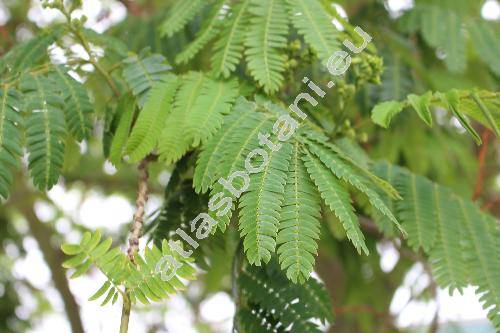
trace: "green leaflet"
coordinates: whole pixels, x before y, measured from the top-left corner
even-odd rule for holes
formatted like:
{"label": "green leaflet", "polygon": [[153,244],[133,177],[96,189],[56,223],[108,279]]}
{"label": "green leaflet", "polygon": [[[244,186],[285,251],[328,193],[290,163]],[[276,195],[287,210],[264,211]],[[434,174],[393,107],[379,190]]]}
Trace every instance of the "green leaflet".
{"label": "green leaflet", "polygon": [[500,273],[500,266],[494,258],[498,258],[498,251],[495,245],[498,241],[499,235],[495,225],[496,221],[491,217],[481,212],[479,208],[467,200],[455,195],[448,189],[432,182],[421,176],[417,176],[403,168],[391,165],[385,162],[380,162],[375,165],[376,173],[398,187],[403,197],[402,201],[395,203],[398,208],[398,216],[408,233],[408,243],[413,249],[423,248],[429,259],[434,276],[438,284],[443,288],[460,289],[470,283],[478,288],[475,292],[480,295],[484,308],[489,310],[488,316],[496,328],[500,327],[500,319],[498,315],[498,309],[500,290],[500,285],[495,277]]}
{"label": "green leaflet", "polygon": [[[207,143],[205,148],[198,160],[194,178],[194,187],[205,191],[217,178],[222,177],[227,180],[234,171],[245,171],[245,159],[248,153],[254,149],[259,147],[259,133],[268,133],[272,130],[273,121],[270,115],[255,111],[256,107],[255,103],[248,102],[243,98],[239,98],[233,112],[224,120],[224,125],[215,137]],[[234,204],[230,210],[222,216],[216,216],[216,212],[210,212],[213,218],[219,221],[218,225],[223,232],[230,220]],[[215,183],[210,193],[211,198],[219,193],[227,197],[233,196],[224,188],[219,183]],[[235,186],[242,186],[239,177],[235,181]]]}
{"label": "green leaflet", "polygon": [[[376,163],[372,168],[374,173],[381,178],[386,180],[390,184],[394,184],[398,176],[398,169],[393,168],[393,164],[383,163]],[[372,213],[375,223],[385,236],[386,235],[393,238],[396,234],[393,222],[386,216],[374,209]],[[396,201],[392,198],[386,193],[381,193],[381,198],[390,210],[392,212],[396,212]],[[403,199],[400,196],[399,199]]]}
{"label": "green leaflet", "polygon": [[[270,161],[260,172],[250,176],[250,188],[239,200],[239,217],[240,229],[249,262],[258,265],[269,261],[276,247],[281,266],[290,280],[301,283],[308,279],[313,268],[319,234],[319,220],[320,194],[339,216],[344,224],[350,238],[360,251],[368,252],[355,214],[352,207],[346,185],[335,177],[336,176],[349,182],[366,195],[373,206],[399,227],[397,221],[375,189],[397,198],[397,193],[391,185],[366,170],[366,166],[358,165],[338,147],[327,142],[325,138],[308,128],[303,128],[290,143],[280,143],[284,146],[277,152],[271,152],[266,148]],[[251,103],[240,97],[235,106],[235,110],[225,118],[224,124],[219,133],[206,143],[198,159],[193,181],[196,191],[204,193],[220,176],[227,180],[234,171],[242,171],[246,170],[245,159],[252,150],[259,148],[259,133],[265,134],[271,132],[274,120],[286,111],[272,104]],[[230,220],[234,204],[217,217],[216,212],[210,213],[213,218],[219,221],[220,230],[224,231]],[[232,199],[232,194],[219,183],[215,183],[210,193],[211,200],[221,194]],[[233,182],[236,189],[243,184],[239,176]],[[261,157],[252,162],[259,166]],[[304,162],[308,157],[317,165],[312,165],[309,160]],[[315,144],[307,140],[312,140],[319,143]]]}
{"label": "green leaflet", "polygon": [[442,39],[441,22],[440,20],[448,14],[437,6],[423,6],[416,9],[420,12],[421,22],[421,26],[422,34],[425,40],[428,44],[432,46],[437,47]]}
{"label": "green leaflet", "polygon": [[22,155],[22,144],[21,127],[24,123],[22,118],[16,109],[20,109],[21,103],[20,94],[16,90],[8,88],[0,89],[0,197],[7,198],[9,194],[9,187],[12,185],[13,179],[12,169],[20,167],[18,160]]}
{"label": "green leaflet", "polygon": [[[208,4],[210,8],[209,13],[197,32],[195,38],[176,58],[176,63],[185,63],[197,55],[202,48],[209,45],[212,53],[210,60],[212,72],[216,77],[228,78],[236,69],[244,56],[249,73],[266,94],[273,94],[280,90],[284,81],[284,73],[286,66],[286,50],[289,34],[289,25],[293,25],[322,60],[328,59],[339,46],[337,39],[337,33],[332,23],[332,19],[318,0],[302,0],[298,1],[278,0],[265,1],[261,0],[244,0],[233,3],[229,1],[218,0]],[[172,12],[177,14],[178,18],[174,19],[175,14],[171,14],[168,19],[172,23],[168,28],[165,22],[162,28],[164,32],[168,29],[170,36],[187,24],[187,20],[196,22],[193,26],[198,26],[197,19],[193,15],[185,13],[186,8],[191,6],[195,7],[194,13],[199,10],[197,0],[189,3],[180,3],[174,6]],[[252,29],[247,28],[252,25]],[[352,27],[347,27],[352,31]]]}
{"label": "green leaflet", "polygon": [[417,7],[421,18],[421,28],[422,34],[427,43],[434,47],[441,47],[446,54],[445,63],[450,71],[459,72],[463,72],[466,67],[465,38],[462,32],[462,23],[459,16],[451,11],[443,9],[435,5],[425,5]]}
{"label": "green leaflet", "polygon": [[63,31],[62,26],[58,26],[51,30],[47,30],[41,33],[25,42],[18,44],[12,48],[4,55],[0,59],[0,74],[4,74],[3,72],[7,71],[9,75],[15,76],[23,72],[44,60],[48,60],[47,48],[62,35]]}
{"label": "green leaflet", "polygon": [[457,241],[457,236],[462,237],[463,232],[460,227],[460,208],[459,201],[455,199],[451,191],[434,183],[433,185],[435,218],[437,222],[437,239],[430,255],[430,261],[433,271],[433,275],[438,283],[443,286],[446,285],[450,286],[450,290],[457,289],[461,291],[461,288],[466,286],[467,282],[466,278],[468,274],[466,268],[466,263],[462,251],[460,242]]}
{"label": "green leaflet", "polygon": [[[254,149],[259,147],[258,142],[258,136],[259,132],[264,133],[269,132],[272,126],[272,119],[259,113],[254,113],[254,115],[245,122],[238,129],[234,136],[227,138],[227,145],[222,159],[218,161],[219,163],[218,171],[223,178],[227,179],[234,171],[245,171],[245,159],[248,153]],[[232,196],[220,183],[216,183],[212,189],[211,196],[221,191],[226,196]],[[223,230],[229,222],[235,205],[233,205],[230,213],[225,216],[220,225]],[[242,186],[240,179],[236,179],[235,186]]]}
{"label": "green leaflet", "polygon": [[311,45],[318,55],[321,60],[327,60],[339,47],[336,37],[337,34],[329,16],[321,4],[321,3],[316,0],[286,0],[288,5],[290,18],[294,26],[298,31],[303,36],[307,43]]}
{"label": "green leaflet", "polygon": [[393,116],[401,111],[403,108],[411,106],[425,123],[432,127],[432,117],[429,110],[434,107],[444,108],[450,111],[458,119],[461,124],[473,137],[477,143],[481,143],[481,139],[465,116],[469,116],[475,120],[490,128],[498,135],[500,124],[500,110],[497,93],[483,90],[451,90],[446,92],[428,92],[420,96],[412,94],[408,95],[405,101],[400,102],[394,101],[389,101],[376,105],[372,111],[372,120],[377,124],[384,127],[388,126]]}
{"label": "green leaflet", "polygon": [[[206,148],[199,157],[195,173],[195,187],[202,188],[207,188],[220,177],[228,178],[235,171],[245,171],[245,156],[253,149],[258,147],[258,136],[259,132],[264,133],[269,132],[272,127],[272,120],[269,115],[266,115],[260,112],[255,112],[255,103],[250,103],[241,97],[236,104],[233,113],[226,117],[224,125],[216,136],[206,144]],[[212,197],[220,192],[225,196],[231,197],[232,195],[218,183],[214,183],[210,195]],[[223,220],[218,224],[223,231],[230,220],[232,212],[229,212],[222,217],[212,216],[217,220]],[[241,185],[238,178],[235,182],[236,186]],[[235,208],[233,204],[231,211]],[[210,214],[215,215],[211,211]]]}
{"label": "green leaflet", "polygon": [[191,111],[188,116],[188,122],[186,123],[185,134],[193,141],[192,145],[196,147],[210,139],[215,132],[219,129],[223,121],[223,116],[229,114],[233,103],[236,99],[238,92],[238,84],[234,81],[227,81],[229,82],[206,80],[201,89],[199,97],[196,100]]}
{"label": "green leaflet", "polygon": [[317,158],[308,153],[303,158],[308,171],[319,190],[323,199],[339,219],[342,223],[346,232],[347,236],[351,241],[359,253],[363,252],[368,255],[369,251],[365,244],[364,237],[359,225],[358,219],[351,204],[349,195],[347,191],[335,177],[335,175]]}
{"label": "green leaflet", "polygon": [[163,82],[156,83],[149,92],[147,100],[139,114],[126,145],[125,154],[129,155],[130,159],[135,162],[140,160],[150,153],[157,144],[161,131],[165,127],[165,123],[171,108],[172,100],[177,89],[178,83],[177,76],[170,75],[165,78]]}
{"label": "green leaflet", "polygon": [[[496,133],[495,127],[500,127],[500,104],[498,104],[499,97],[498,93],[494,93],[485,91],[473,91],[471,92],[466,92],[466,98],[461,98],[459,106],[459,112],[468,116],[479,122],[485,126],[490,128]],[[475,92],[477,98],[486,110],[482,109],[475,99],[472,97]]]}
{"label": "green leaflet", "polygon": [[[399,195],[392,185],[370,172],[367,165],[363,165],[356,161],[352,158],[342,149],[336,145],[332,143],[328,142],[319,142],[323,145],[330,149],[334,152],[341,158],[356,168],[356,170],[362,174],[366,177],[375,185],[385,193],[389,195],[392,199],[400,199]],[[362,154],[362,149],[356,145],[352,145],[352,149],[361,150],[356,153]],[[337,143],[342,145],[342,139]]]}
{"label": "green leaflet", "polygon": [[[235,171],[241,170],[245,170],[245,164],[244,162],[247,155],[251,150],[258,147],[258,134],[269,132],[273,124],[273,120],[269,115],[257,112],[255,112],[243,123],[242,123],[235,135],[227,138],[224,154],[220,162],[218,171],[220,175],[226,177],[230,175]],[[246,112],[251,112],[251,109],[247,109]]]}
{"label": "green leaflet", "polygon": [[419,248],[423,248],[425,252],[431,249],[434,243],[436,235],[436,226],[435,222],[436,218],[434,211],[431,206],[432,201],[424,199],[433,197],[433,190],[428,180],[424,178],[412,174],[407,177],[399,179],[396,187],[404,199],[397,204],[398,214],[401,218],[403,222],[403,226],[408,233],[408,243],[416,252]]}
{"label": "green leaflet", "polygon": [[[229,114],[239,89],[235,81],[224,82],[211,80],[200,72],[191,72],[183,76],[166,75],[162,74],[155,79],[147,75],[139,94],[146,102],[139,113],[138,117],[126,146],[125,153],[129,155],[132,161],[140,160],[156,148],[160,158],[168,163],[176,162],[191,148],[209,140],[222,124],[223,116]],[[127,114],[122,130],[126,131],[132,116]],[[153,83],[153,88],[143,88]],[[114,148],[120,150],[117,142]]]}
{"label": "green leaflet", "polygon": [[107,280],[93,295],[89,297],[89,301],[93,301],[96,300],[102,296],[108,290],[111,285],[110,281]]}
{"label": "green leaflet", "polygon": [[161,81],[168,76],[164,75],[172,68],[166,62],[166,58],[158,54],[154,54],[146,57],[138,56],[129,57],[126,61],[127,64],[123,71],[123,75],[126,82],[132,91],[132,92],[138,99],[138,103],[140,107],[143,107],[146,101],[148,92],[155,84],[157,82]]}
{"label": "green leaflet", "polygon": [[500,43],[497,32],[496,34],[493,29],[495,27],[490,27],[488,23],[481,20],[470,20],[468,23],[469,33],[477,54],[481,58],[485,61],[496,75],[500,75]]}
{"label": "green leaflet", "polygon": [[[498,259],[499,255],[497,244],[498,244],[499,234],[495,223],[499,223],[482,214],[479,209],[470,202],[460,201],[460,206],[462,214],[462,224],[467,232],[465,238],[467,244],[467,248],[470,252],[467,258],[468,270],[471,276],[472,284],[478,286],[476,293],[481,295],[480,300],[483,304],[483,308],[488,310],[488,318],[493,324],[496,329],[500,329],[500,283],[498,279],[500,272],[500,267]],[[487,228],[490,223],[494,224],[492,228]],[[490,258],[498,258],[494,261]]]}
{"label": "green leaflet", "polygon": [[477,144],[481,144],[482,142],[481,138],[474,129],[471,125],[467,118],[459,112],[459,107],[460,101],[458,92],[455,90],[451,90],[446,93],[438,93],[438,97],[441,99],[442,103],[446,106],[448,110],[452,112],[455,117],[457,118],[460,123],[473,137]]}
{"label": "green leaflet", "polygon": [[205,5],[205,1],[201,0],[192,0],[188,1],[178,1],[171,9],[168,16],[162,24],[161,23],[160,30],[161,34],[170,37],[175,33],[183,28]]}
{"label": "green leaflet", "polygon": [[28,167],[35,186],[41,190],[49,189],[57,183],[64,160],[65,143],[66,135],[67,134],[64,114],[62,110],[64,102],[62,98],[58,95],[53,82],[47,78],[29,75],[24,75],[21,80],[21,89],[25,97],[24,107],[28,115],[26,122],[26,135],[27,147],[29,155],[28,160]]}
{"label": "green leaflet", "polygon": [[[264,268],[245,266],[239,275],[237,283],[237,287],[244,300],[236,316],[237,330],[243,332],[261,332],[287,327],[290,332],[304,332],[317,333],[321,332],[316,322],[326,323],[333,321],[331,309],[332,305],[322,284],[311,278],[303,284],[288,284],[286,278],[279,270],[274,260],[268,267]],[[263,325],[267,329],[259,330]]]}
{"label": "green leaflet", "polygon": [[[469,36],[474,46],[475,53],[488,64],[492,71],[496,74],[500,73],[500,66],[499,59],[500,51],[498,39],[494,32],[495,27],[479,18],[475,18],[471,14],[463,24],[462,19],[467,16],[462,13],[457,12],[452,8],[447,8],[440,3],[431,4],[417,4],[411,13],[412,23],[412,30],[419,29],[425,41],[431,46],[435,48],[440,48],[445,54],[444,62],[450,71],[461,73],[466,69],[467,63],[466,36]],[[470,9],[463,11],[469,14]]]}
{"label": "green leaflet", "polygon": [[458,15],[448,13],[442,17],[440,21],[440,25],[443,29],[441,33],[441,39],[440,43],[446,55],[445,62],[449,70],[453,72],[463,72],[466,68],[466,45],[464,36],[462,30],[462,21]]}
{"label": "green leaflet", "polygon": [[500,133],[499,126],[492,113],[485,103],[483,102],[476,92],[472,92],[471,97],[474,101],[481,111],[484,117],[487,121],[497,137],[500,137]]}
{"label": "green leaflet", "polygon": [[109,155],[109,159],[115,166],[119,166],[122,158],[134,117],[136,106],[135,102],[130,95],[124,95],[119,101],[115,111],[115,116],[117,119],[116,129],[113,137],[111,143]]}
{"label": "green leaflet", "polygon": [[[161,245],[161,249],[156,246],[146,247],[143,255],[135,254],[136,265],[134,265],[118,247],[111,247],[112,243],[111,237],[103,241],[99,230],[93,233],[85,233],[80,244],[66,244],[61,247],[63,252],[71,257],[63,263],[64,267],[76,270],[70,278],[77,278],[86,272],[90,267],[95,266],[108,278],[103,284],[88,300],[96,300],[106,295],[100,305],[104,305],[109,302],[116,303],[118,295],[124,295],[125,289],[130,293],[132,304],[138,300],[144,304],[148,304],[152,301],[159,301],[180,290],[186,288],[180,279],[189,280],[194,279],[195,269],[191,265],[192,259],[185,259],[171,249],[165,240]],[[162,260],[167,256],[171,256],[181,265],[170,280],[163,280],[161,272],[170,273]]]}
{"label": "green leaflet", "polygon": [[253,15],[250,21],[254,29],[249,30],[246,35],[245,42],[246,49],[245,54],[249,70],[252,75],[267,93],[271,94],[279,90],[284,80],[283,76],[285,59],[284,55],[280,53],[286,46],[287,42],[288,28],[287,16],[283,8],[285,5],[284,0],[260,0],[253,2],[249,10]]}
{"label": "green leaflet", "polygon": [[413,91],[414,85],[411,68],[406,64],[402,55],[390,49],[387,50],[383,49],[382,54],[384,61],[384,70],[381,77],[381,81],[380,85],[376,86],[373,92],[373,94],[377,101],[383,102],[393,100],[398,100],[402,99],[411,92]]}
{"label": "green leaflet", "polygon": [[376,105],[372,111],[372,117],[373,122],[387,129],[391,121],[394,116],[402,111],[404,107],[404,103],[400,102],[392,101],[387,101],[389,102],[384,102]]}
{"label": "green leaflet", "polygon": [[[335,144],[331,144],[332,148],[338,155],[347,160],[351,160],[353,165],[355,165],[359,168],[371,173],[368,168],[371,163],[371,161],[368,155],[362,147],[354,140],[346,137],[335,141]],[[397,197],[395,190],[393,189],[388,192],[393,192],[394,196]],[[393,187],[387,182],[383,181],[386,185]],[[381,178],[378,179],[382,180]]]}
{"label": "green leaflet", "polygon": [[211,58],[212,70],[218,76],[222,76],[226,78],[235,70],[237,65],[242,57],[243,53],[245,34],[249,17],[247,11],[249,5],[251,1],[249,0],[243,0],[232,8],[231,15],[223,25],[220,36],[214,45],[213,54]]}
{"label": "green leaflet", "polygon": [[66,69],[60,66],[54,66],[54,81],[58,83],[61,95],[64,101],[64,110],[69,131],[74,136],[77,141],[81,141],[89,138],[92,128],[92,124],[89,116],[94,112],[90,99],[84,86],[73,78],[67,73]]}
{"label": "green leaflet", "polygon": [[299,144],[295,141],[293,147],[288,176],[286,185],[284,189],[284,197],[279,220],[279,232],[276,240],[278,247],[279,261],[282,269],[286,270],[286,274],[289,279],[295,283],[307,280],[313,270],[317,248],[316,242],[319,238],[320,198],[314,184],[309,176],[308,172],[301,159],[301,155]]}
{"label": "green leaflet", "polygon": [[167,163],[171,163],[179,159],[189,148],[192,143],[192,139],[186,136],[184,131],[189,120],[189,116],[192,112],[195,102],[198,97],[205,78],[203,74],[195,72],[191,72],[184,77],[181,85],[174,101],[172,112],[169,114],[163,127],[159,141],[158,150],[161,159]]}
{"label": "green leaflet", "polygon": [[[239,228],[243,242],[245,252],[250,263],[259,266],[263,263],[268,263],[271,258],[271,254],[275,251],[276,243],[276,237],[278,232],[281,207],[283,203],[284,193],[288,170],[288,166],[291,156],[291,147],[289,143],[283,143],[279,151],[268,151],[268,161],[260,172],[250,175],[250,184],[248,190],[241,197],[238,208],[240,209],[239,222]],[[262,157],[257,157],[251,162],[255,165],[260,165],[264,163]]]}
{"label": "green leaflet", "polygon": [[347,182],[366,195],[372,206],[384,215],[388,217],[404,234],[404,231],[393,214],[386,205],[378,193],[375,186],[371,183],[361,174],[350,165],[345,162],[340,158],[330,151],[319,145],[313,144],[309,144],[309,149],[340,179],[342,179]]}
{"label": "green leaflet", "polygon": [[215,136],[204,145],[197,161],[193,179],[193,185],[198,193],[206,193],[208,189],[215,181],[217,177],[226,176],[219,172],[219,162],[224,156],[226,147],[229,147],[228,139],[239,132],[239,127],[251,119],[255,117],[254,114],[256,107],[255,103],[250,103],[241,97],[236,103],[233,110],[229,115],[225,117],[223,127],[217,132]]}
{"label": "green leaflet", "polygon": [[432,116],[429,107],[432,97],[432,92],[428,92],[423,95],[419,96],[412,94],[408,95],[407,98],[408,102],[417,113],[419,116],[427,125],[432,126]]}
{"label": "green leaflet", "polygon": [[198,54],[202,48],[216,37],[220,30],[222,21],[220,19],[221,15],[221,11],[226,3],[226,0],[218,0],[212,9],[207,20],[201,29],[197,34],[195,38],[183,51],[176,56],[175,61],[177,64],[181,64],[186,63]]}

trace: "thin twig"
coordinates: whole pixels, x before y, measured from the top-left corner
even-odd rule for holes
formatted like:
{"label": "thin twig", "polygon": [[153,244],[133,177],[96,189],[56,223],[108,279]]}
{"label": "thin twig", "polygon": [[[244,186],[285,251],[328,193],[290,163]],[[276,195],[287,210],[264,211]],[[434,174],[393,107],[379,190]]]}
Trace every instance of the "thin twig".
{"label": "thin twig", "polygon": [[[241,272],[241,260],[240,256],[242,252],[243,248],[243,242],[240,241],[233,256],[231,272],[231,282],[232,286],[231,289],[233,301],[238,309],[241,305],[241,301],[240,297],[237,283],[237,279]],[[232,332],[237,332],[237,321],[235,315],[233,322],[233,328]]]}
{"label": "thin twig", "polygon": [[80,41],[82,45],[88,54],[89,58],[89,61],[104,78],[116,97],[120,97],[120,93],[114,82],[112,78],[106,70],[100,65],[98,61],[95,57],[91,49],[89,44],[83,35],[80,31],[76,29],[71,29],[75,35]]}
{"label": "thin twig", "polygon": [[13,41],[9,34],[9,33],[6,27],[4,26],[0,26],[0,33],[5,41],[6,41],[6,48],[7,50],[11,48],[13,44]]}
{"label": "thin twig", "polygon": [[131,303],[130,298],[128,293],[125,293],[125,295],[123,298],[123,304],[121,317],[120,328],[119,332],[122,333],[127,333],[129,324],[131,309]]}
{"label": "thin twig", "polygon": [[498,196],[485,203],[481,206],[481,210],[486,211],[488,211],[493,207],[499,204],[500,204],[500,196]]}
{"label": "thin twig", "polygon": [[89,57],[89,61],[104,78],[112,91],[116,97],[120,97],[120,92],[109,73],[101,66],[93,52],[88,41],[79,29],[75,27],[72,21],[71,16],[71,12],[66,10],[64,6],[59,7],[60,10],[65,17],[67,21],[68,28],[80,43],[85,50]]}
{"label": "thin twig", "polygon": [[137,251],[139,246],[139,240],[142,235],[143,219],[144,214],[145,210],[145,205],[148,199],[148,165],[149,161],[146,157],[140,163],[138,167],[138,188],[136,202],[136,211],[134,215],[129,240],[129,247],[127,252],[129,257],[131,261],[135,263],[134,255]]}
{"label": "thin twig", "polygon": [[[136,211],[135,211],[129,237],[129,246],[127,252],[129,258],[132,263],[136,265],[135,255],[139,248],[139,240],[142,235],[143,219],[145,211],[145,206],[148,199],[148,164],[151,160],[147,157],[139,163],[138,170],[138,187],[136,201]],[[128,290],[126,288],[123,297],[123,302],[120,326],[120,333],[127,333],[131,310],[131,302]]]}

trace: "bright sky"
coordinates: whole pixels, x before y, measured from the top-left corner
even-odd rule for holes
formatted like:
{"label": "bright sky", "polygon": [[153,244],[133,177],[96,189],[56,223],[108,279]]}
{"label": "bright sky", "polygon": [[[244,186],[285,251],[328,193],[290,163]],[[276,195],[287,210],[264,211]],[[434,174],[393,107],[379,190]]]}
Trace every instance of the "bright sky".
{"label": "bright sky", "polygon": [[[438,306],[440,322],[467,320],[484,319],[485,315],[472,288],[467,288],[462,296],[456,293],[451,296],[445,291],[439,290],[437,302],[408,302],[412,292],[429,284],[429,278],[423,272],[421,265],[416,264],[408,274],[402,286],[396,291],[391,307],[391,312],[398,315],[397,323],[402,327],[430,323]],[[67,190],[61,185],[57,185],[49,194],[56,204],[73,220],[93,229],[100,227],[111,233],[115,232],[129,222],[133,213],[133,208],[125,198],[116,195],[106,196],[97,192],[87,193],[84,198],[79,190]],[[55,313],[34,324],[33,333],[51,332],[57,326],[60,332],[69,332],[70,328],[65,317],[62,302],[57,292],[51,285],[50,273],[33,238],[27,235],[22,243],[28,255],[16,261],[13,271],[15,278],[28,280],[35,286],[45,291]],[[103,278],[97,271],[93,273],[71,281],[70,286],[81,307],[82,316],[88,332],[116,332],[118,329],[121,305],[100,307],[98,302],[90,302],[86,299],[102,284]],[[142,323],[164,323],[170,333],[195,333],[194,316],[182,295],[177,295],[164,304],[155,305],[152,311],[134,311],[131,318],[130,332],[145,333],[145,327]],[[87,26],[101,32],[111,25],[124,19],[126,12],[124,6],[113,0],[84,0],[83,13],[89,18]],[[217,293],[204,301],[201,307],[201,318],[219,332],[230,332],[234,310],[234,305],[229,296],[224,293]],[[38,1],[34,1],[28,17],[43,27],[59,17],[54,11],[41,9]],[[28,290],[20,285],[18,289],[23,303],[16,309],[16,314],[22,318],[29,318],[36,305],[35,301]],[[396,248],[386,244],[379,247],[381,269],[391,271],[399,258]],[[397,16],[414,5],[412,0],[387,0],[387,7],[393,15]],[[488,0],[483,7],[482,14],[485,19],[496,20],[500,17],[500,6],[496,0]],[[55,226],[60,233],[65,234],[68,241],[78,241],[81,235],[71,230],[68,219],[59,219]],[[43,221],[51,220],[55,213],[52,207],[43,203],[38,203],[36,209],[38,217]],[[10,15],[0,0],[0,25],[7,21]],[[149,202],[148,211],[153,212],[161,203],[157,197]],[[14,259],[19,256],[14,246],[6,246],[6,253]],[[102,21],[97,21],[98,14],[105,8],[110,9],[110,15]],[[27,228],[25,224],[18,223],[19,230],[25,233]],[[196,292],[196,282],[192,288],[187,292]],[[112,172],[108,165],[104,165],[105,170]],[[164,309],[169,309],[166,315],[162,314]]]}

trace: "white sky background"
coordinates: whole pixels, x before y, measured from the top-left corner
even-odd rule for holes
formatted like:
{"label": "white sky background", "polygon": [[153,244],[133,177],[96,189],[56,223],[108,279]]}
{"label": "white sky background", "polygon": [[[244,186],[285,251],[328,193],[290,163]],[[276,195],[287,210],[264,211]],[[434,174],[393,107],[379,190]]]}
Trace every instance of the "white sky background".
{"label": "white sky background", "polygon": [[[450,297],[447,291],[439,290],[437,302],[408,302],[411,292],[423,287],[430,282],[423,273],[422,268],[418,263],[408,274],[403,284],[396,292],[391,307],[391,312],[398,315],[397,323],[402,327],[428,323],[432,320],[435,310],[439,308],[440,322],[485,319],[485,315],[472,288],[467,288],[462,296],[457,293]],[[87,193],[84,199],[78,190],[67,190],[61,185],[57,185],[48,195],[73,220],[92,229],[100,227],[111,233],[115,232],[129,222],[133,213],[133,208],[127,199],[116,195],[105,196],[97,192]],[[29,280],[35,287],[45,290],[47,298],[56,312],[43,318],[42,322],[34,323],[32,333],[53,332],[69,332],[70,328],[65,315],[61,298],[51,284],[50,273],[34,239],[27,235],[22,242],[28,255],[17,260],[14,266],[13,273],[16,278]],[[121,305],[100,307],[99,302],[90,302],[86,299],[97,290],[104,278],[96,271],[69,282],[70,286],[81,308],[82,318],[87,332],[118,332]],[[146,326],[141,323],[164,323],[170,333],[196,333],[193,325],[194,317],[182,295],[177,295],[165,304],[155,305],[152,311],[133,311],[130,323],[130,332],[145,333]],[[84,0],[83,13],[88,17],[87,26],[99,32],[106,30],[109,26],[124,19],[126,15],[126,10],[123,5],[113,0]],[[225,293],[218,293],[201,303],[201,318],[212,325],[220,332],[230,332],[235,305]],[[38,1],[32,1],[33,5],[28,17],[40,26],[44,26],[61,17],[55,11],[42,9]],[[18,290],[23,304],[16,309],[16,314],[22,318],[29,318],[30,314],[35,308],[36,304],[29,290],[25,290],[19,286]],[[381,266],[384,271],[390,271],[397,262],[399,255],[393,247],[382,245],[378,248],[381,255]],[[393,16],[397,17],[405,10],[412,7],[413,0],[387,0],[387,7]],[[71,229],[68,219],[59,219],[56,224],[57,231],[66,235],[67,241],[78,241],[81,235]],[[482,14],[485,19],[496,20],[500,17],[500,6],[496,0],[488,0],[483,7]],[[36,207],[38,217],[43,221],[51,220],[55,213],[52,207],[40,202]],[[0,26],[9,20],[10,15],[0,0]],[[16,246],[6,246],[6,253],[13,258],[18,257]],[[148,210],[151,212],[160,205],[160,200],[156,198],[149,203]],[[109,15],[101,20],[96,19],[104,9],[109,9]],[[27,233],[27,226],[21,222],[17,227],[22,232]],[[165,316],[162,309],[169,308]]]}

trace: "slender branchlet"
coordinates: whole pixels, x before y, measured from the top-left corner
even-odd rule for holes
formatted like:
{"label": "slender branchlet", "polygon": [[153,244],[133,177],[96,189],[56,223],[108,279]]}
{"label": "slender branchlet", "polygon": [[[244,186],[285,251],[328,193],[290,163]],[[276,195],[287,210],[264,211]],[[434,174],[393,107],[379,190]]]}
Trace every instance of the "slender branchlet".
{"label": "slender branchlet", "polygon": [[149,175],[148,172],[148,165],[149,161],[147,159],[143,159],[140,163],[138,167],[138,188],[136,200],[136,210],[134,214],[133,221],[130,232],[129,241],[129,246],[127,252],[129,257],[132,262],[135,262],[134,255],[137,251],[139,246],[139,240],[142,234],[143,220],[145,209],[145,205],[148,199],[148,184],[147,184]]}
{"label": "slender branchlet", "polygon": [[[145,158],[138,164],[138,187],[136,201],[136,211],[135,211],[129,237],[129,245],[127,253],[132,263],[136,264],[135,255],[139,248],[139,240],[142,235],[143,221],[145,210],[145,206],[148,199],[148,180],[149,176],[148,169],[149,159]],[[123,298],[123,302],[120,329],[120,333],[124,333],[128,332],[128,327],[131,309],[131,304],[129,294],[127,290],[125,290],[125,295]]]}

